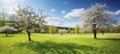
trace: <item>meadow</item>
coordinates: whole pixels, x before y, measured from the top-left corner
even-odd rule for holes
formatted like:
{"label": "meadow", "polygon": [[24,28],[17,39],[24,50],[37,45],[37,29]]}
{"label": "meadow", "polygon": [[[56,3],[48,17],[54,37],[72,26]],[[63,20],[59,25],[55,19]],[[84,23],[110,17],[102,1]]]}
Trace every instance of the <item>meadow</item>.
{"label": "meadow", "polygon": [[32,33],[31,37],[32,39],[33,40],[29,42],[28,39],[28,37],[26,33],[22,33],[24,34],[9,34],[8,37],[5,37],[5,34],[0,34],[0,54],[120,54],[120,33],[106,33],[103,35],[100,33],[97,34],[98,39],[94,39],[92,33],[88,33],[74,34],[62,34],[64,35],[56,34],[44,34],[36,33]]}

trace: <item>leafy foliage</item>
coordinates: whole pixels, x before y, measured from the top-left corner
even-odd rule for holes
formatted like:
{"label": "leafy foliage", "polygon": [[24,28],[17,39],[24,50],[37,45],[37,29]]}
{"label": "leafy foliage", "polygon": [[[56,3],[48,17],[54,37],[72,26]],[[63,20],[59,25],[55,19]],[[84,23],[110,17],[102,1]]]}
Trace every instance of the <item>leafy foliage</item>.
{"label": "leafy foliage", "polygon": [[54,33],[54,29],[53,26],[49,26],[49,33],[52,34]]}
{"label": "leafy foliage", "polygon": [[75,33],[78,34],[80,29],[78,24],[76,24],[75,29]]}

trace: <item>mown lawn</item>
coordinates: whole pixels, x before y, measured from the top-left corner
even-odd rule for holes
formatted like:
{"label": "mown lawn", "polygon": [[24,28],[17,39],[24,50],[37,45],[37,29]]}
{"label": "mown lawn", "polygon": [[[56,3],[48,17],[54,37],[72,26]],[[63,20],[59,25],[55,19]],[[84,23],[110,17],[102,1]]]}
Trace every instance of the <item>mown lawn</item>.
{"label": "mown lawn", "polygon": [[56,34],[46,34],[32,33],[31,37],[33,41],[29,42],[28,39],[27,34],[9,34],[9,37],[5,37],[5,34],[0,34],[0,54],[120,54],[120,33],[105,33],[105,35],[99,34],[101,33],[97,34],[98,39],[93,39],[93,34],[65,34],[61,36],[62,35]]}

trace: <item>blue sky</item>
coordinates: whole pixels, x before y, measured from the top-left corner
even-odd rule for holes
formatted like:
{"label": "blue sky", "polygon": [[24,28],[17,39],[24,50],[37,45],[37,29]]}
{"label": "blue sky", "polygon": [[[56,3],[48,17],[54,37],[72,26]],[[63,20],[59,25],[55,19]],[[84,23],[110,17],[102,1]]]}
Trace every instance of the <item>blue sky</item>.
{"label": "blue sky", "polygon": [[[2,0],[4,1],[0,1],[1,8],[2,7],[6,7],[10,6],[10,7],[18,5],[20,5],[24,7],[26,6],[30,6],[35,10],[39,9],[39,8],[44,11],[44,13],[49,15],[52,16],[53,16],[53,18],[49,18],[45,20],[48,21],[48,25],[64,26],[69,26],[74,27],[75,24],[80,24],[80,16],[77,16],[81,14],[92,5],[97,4],[95,3],[99,3],[106,4],[108,6],[108,10],[111,12],[116,13],[119,18],[120,13],[120,9],[119,4],[120,6],[120,0],[18,0],[20,1],[16,0],[8,0],[10,1],[6,0]],[[11,13],[15,11],[12,10],[11,12],[9,11]]]}

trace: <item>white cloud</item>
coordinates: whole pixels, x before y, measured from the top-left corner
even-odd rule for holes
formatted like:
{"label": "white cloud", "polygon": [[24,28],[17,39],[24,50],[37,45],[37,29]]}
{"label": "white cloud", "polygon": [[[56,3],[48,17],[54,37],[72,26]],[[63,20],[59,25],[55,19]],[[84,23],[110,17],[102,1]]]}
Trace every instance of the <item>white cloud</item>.
{"label": "white cloud", "polygon": [[115,15],[119,15],[120,14],[120,10],[117,10],[115,13]]}
{"label": "white cloud", "polygon": [[51,9],[52,12],[55,12],[55,9]]}
{"label": "white cloud", "polygon": [[23,0],[0,0],[0,2],[7,4],[11,4],[18,3],[22,1],[25,1]]}
{"label": "white cloud", "polygon": [[108,13],[112,15],[112,16],[116,15],[115,12],[109,11],[105,11]]}
{"label": "white cloud", "polygon": [[108,11],[106,12],[114,16],[119,15],[120,15],[120,10],[118,10],[114,12],[112,11]]}
{"label": "white cloud", "polygon": [[60,26],[61,26],[61,22],[62,23],[65,21],[58,17],[49,17],[44,20],[47,22],[47,25]]}
{"label": "white cloud", "polygon": [[62,19],[58,17],[49,17],[44,20],[47,22],[46,25],[56,26],[65,27],[70,27],[74,28],[76,24],[80,24],[79,25],[81,24],[78,22],[71,22],[73,23],[69,22],[66,22]]}
{"label": "white cloud", "polygon": [[73,23],[69,22],[64,22],[66,23],[63,23],[61,27],[69,27],[74,28],[76,24],[81,24],[78,22],[71,22]]}
{"label": "white cloud", "polygon": [[114,12],[112,11],[107,11],[107,13],[109,13],[114,16],[119,15],[120,15],[120,10],[118,10]]}
{"label": "white cloud", "polygon": [[6,7],[11,6],[17,5],[22,3],[21,2],[27,1],[25,0],[0,0],[0,6],[4,7],[8,6]]}
{"label": "white cloud", "polygon": [[16,13],[14,9],[14,8],[17,9],[17,5],[13,5],[15,6],[9,6],[5,8],[4,8],[6,13],[11,14],[15,14]]}
{"label": "white cloud", "polygon": [[62,10],[61,13],[63,13],[63,14],[67,12],[64,10]]}
{"label": "white cloud", "polygon": [[85,10],[84,8],[79,8],[81,9],[74,9],[70,12],[65,15],[64,18],[73,18],[80,17],[83,12],[84,14]]}
{"label": "white cloud", "polygon": [[21,4],[23,2],[27,0],[0,0],[0,9],[3,9],[4,8],[6,13],[11,14],[15,14],[15,12],[13,8],[16,8],[16,6]]}

